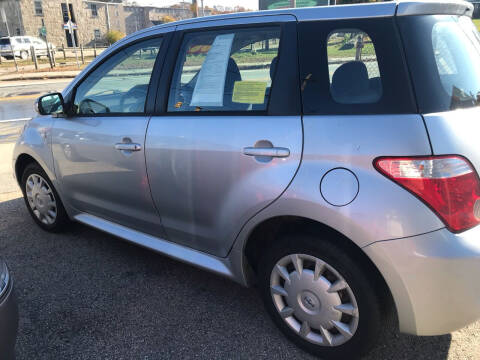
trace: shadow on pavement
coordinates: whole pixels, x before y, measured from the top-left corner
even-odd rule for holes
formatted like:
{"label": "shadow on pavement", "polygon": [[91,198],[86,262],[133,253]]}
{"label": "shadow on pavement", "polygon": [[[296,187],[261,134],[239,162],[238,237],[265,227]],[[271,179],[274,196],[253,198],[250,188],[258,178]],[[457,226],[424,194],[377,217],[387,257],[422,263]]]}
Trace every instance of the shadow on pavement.
{"label": "shadow on pavement", "polygon": [[[0,254],[6,258],[12,271],[20,304],[20,330],[17,346],[17,359],[68,359],[111,358],[140,359],[189,358],[213,359],[236,358],[255,358],[278,359],[312,358],[288,342],[268,319],[256,290],[244,288],[230,281],[181,263],[75,223],[65,234],[50,234],[39,229],[30,218],[22,198],[0,202]],[[447,359],[451,336],[421,338],[389,333],[373,351],[367,359]]]}

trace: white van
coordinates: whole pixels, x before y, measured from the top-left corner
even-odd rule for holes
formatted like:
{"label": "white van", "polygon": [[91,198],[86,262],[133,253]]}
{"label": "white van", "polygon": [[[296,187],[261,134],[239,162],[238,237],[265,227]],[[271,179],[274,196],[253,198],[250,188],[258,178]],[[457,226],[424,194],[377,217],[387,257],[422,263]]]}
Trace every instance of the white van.
{"label": "white van", "polygon": [[[48,56],[47,51],[47,43],[43,40],[37,37],[27,36],[15,36],[11,37],[4,37],[0,38],[0,56],[1,56],[7,59],[12,59],[12,46],[15,56],[24,60],[25,60],[31,56],[31,46],[35,47],[35,52],[37,56]],[[54,51],[56,46],[50,43],[49,44]]]}

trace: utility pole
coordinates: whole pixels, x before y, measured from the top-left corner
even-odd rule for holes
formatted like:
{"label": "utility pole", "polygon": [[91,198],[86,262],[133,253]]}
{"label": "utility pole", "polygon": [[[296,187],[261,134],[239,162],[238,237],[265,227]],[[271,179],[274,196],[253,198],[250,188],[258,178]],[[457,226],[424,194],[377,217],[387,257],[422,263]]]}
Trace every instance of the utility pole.
{"label": "utility pole", "polygon": [[71,16],[69,4],[68,0],[66,0],[67,13],[68,19],[68,29],[70,33],[72,43],[72,47],[73,46],[76,59],[77,67],[80,68],[76,46],[75,38],[74,34],[73,23],[71,20]]}
{"label": "utility pole", "polygon": [[110,21],[109,10],[108,3],[105,3],[106,12],[107,28],[107,32],[111,31],[110,30]]}
{"label": "utility pole", "polygon": [[17,72],[19,71],[18,66],[13,48],[12,41],[10,34],[9,28],[5,12],[4,8],[1,8],[0,10],[2,19],[5,24],[7,29],[7,33],[9,41],[10,47],[15,65],[16,71]]}
{"label": "utility pole", "polygon": [[198,17],[198,5],[197,0],[192,0],[192,9],[193,17]]}

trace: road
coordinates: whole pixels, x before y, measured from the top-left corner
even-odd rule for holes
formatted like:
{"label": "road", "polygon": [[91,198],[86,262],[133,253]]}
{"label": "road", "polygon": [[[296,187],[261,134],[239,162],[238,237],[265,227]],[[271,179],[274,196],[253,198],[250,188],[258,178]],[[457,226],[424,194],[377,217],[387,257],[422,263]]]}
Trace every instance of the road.
{"label": "road", "polygon": [[0,122],[14,119],[30,118],[36,115],[33,106],[35,99],[41,95],[50,92],[58,92],[68,85],[70,80],[61,79],[63,80],[54,80],[35,82],[32,85],[25,82],[13,82],[15,83],[4,82],[0,87]]}
{"label": "road", "polygon": [[[40,230],[30,218],[18,188],[12,177],[10,160],[16,133],[22,126],[22,122],[0,123],[0,166],[0,253],[10,265],[20,303],[20,328],[17,346],[17,359],[165,359],[169,358],[196,359],[314,359],[286,340],[269,319],[255,290],[244,288],[230,281],[181,263],[78,224],[74,224],[63,234],[51,234]],[[371,360],[421,359],[478,360],[480,352],[480,321],[450,335],[434,337],[417,337],[402,335],[392,330],[382,336],[380,343],[366,359]],[[13,113],[25,101],[17,98],[9,104],[6,113],[22,116],[26,113]]]}

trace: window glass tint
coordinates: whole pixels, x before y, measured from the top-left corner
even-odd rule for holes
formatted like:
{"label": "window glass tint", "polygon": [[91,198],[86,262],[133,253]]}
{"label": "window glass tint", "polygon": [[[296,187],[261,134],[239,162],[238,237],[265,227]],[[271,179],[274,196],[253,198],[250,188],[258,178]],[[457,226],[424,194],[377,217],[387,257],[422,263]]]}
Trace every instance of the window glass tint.
{"label": "window glass tint", "polygon": [[83,81],[76,90],[74,105],[76,113],[84,115],[103,113],[138,113],[144,111],[145,104],[149,82],[155,61],[161,45],[161,39],[157,38],[132,45],[118,52],[102,64]]}
{"label": "window glass tint", "polygon": [[405,49],[411,73],[420,113],[431,113],[478,106],[480,102],[480,35],[469,17],[465,16],[443,15],[428,16],[400,17],[398,21],[405,43]]}
{"label": "window glass tint", "polygon": [[347,29],[343,30],[336,30],[329,35],[327,42],[328,65],[330,85],[330,92],[332,97],[336,102],[344,104],[355,104],[374,103],[378,101],[382,94],[382,83],[376,55],[374,45],[369,36],[364,31],[353,29]]}
{"label": "window glass tint", "polygon": [[442,21],[435,23],[432,29],[432,42],[435,61],[442,86],[445,91],[451,100],[452,108],[462,107],[477,104],[479,100],[480,90],[480,45],[478,33],[471,21],[466,18],[461,19],[452,16]]}
{"label": "window glass tint", "polygon": [[273,76],[276,68],[277,58],[280,41],[280,27],[275,27],[227,31],[213,31],[197,33],[190,33],[185,36],[178,56],[169,96],[168,111],[257,111],[266,110],[271,89]]}
{"label": "window glass tint", "polygon": [[10,45],[10,40],[7,38],[1,38],[0,41],[0,45]]}

